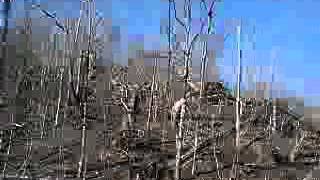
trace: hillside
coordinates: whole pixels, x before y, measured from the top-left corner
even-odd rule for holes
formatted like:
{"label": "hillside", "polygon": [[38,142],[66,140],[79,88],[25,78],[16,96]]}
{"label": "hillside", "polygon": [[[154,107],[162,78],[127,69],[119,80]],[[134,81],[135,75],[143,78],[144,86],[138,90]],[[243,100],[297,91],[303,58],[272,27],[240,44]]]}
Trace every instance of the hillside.
{"label": "hillside", "polygon": [[[173,107],[182,97],[183,83],[175,82],[172,89],[175,93],[171,107],[167,97],[167,83],[158,81],[158,89],[151,91],[153,83],[149,81],[138,83],[126,81],[126,68],[117,66],[106,68],[96,67],[91,76],[87,90],[86,125],[83,124],[81,109],[77,108],[77,99],[82,96],[68,95],[69,84],[66,80],[61,81],[55,70],[50,68],[44,71],[39,68],[32,68],[26,71],[24,82],[34,82],[26,87],[22,81],[19,86],[21,90],[15,98],[17,102],[24,99],[25,106],[31,109],[24,112],[24,119],[17,115],[7,123],[1,123],[1,129],[3,142],[1,158],[3,158],[2,169],[6,163],[6,173],[8,177],[17,175],[17,170],[25,176],[37,177],[60,176],[75,178],[79,172],[77,163],[81,158],[81,154],[86,153],[86,179],[100,179],[107,174],[112,172],[113,179],[125,179],[129,175],[134,177],[138,174],[141,179],[156,178],[165,179],[173,176],[176,166],[177,140],[176,136],[182,127],[183,142],[180,162],[182,167],[181,172],[183,180],[198,177],[229,177],[235,151],[234,144],[235,131],[234,126],[235,98],[228,94],[221,83],[205,83],[202,101],[199,95],[199,83],[189,82],[187,109],[183,122],[179,124],[180,111],[175,112]],[[309,142],[318,141],[316,129],[305,129],[301,125],[297,130],[298,120],[302,124],[309,123],[308,119],[317,118],[309,115],[315,110],[306,109],[305,121],[301,121],[302,116],[288,111],[286,100],[279,100],[277,104],[276,125],[273,132],[269,123],[272,116],[272,106],[261,100],[243,98],[243,113],[241,117],[241,148],[239,168],[243,169],[241,176],[248,178],[252,176],[263,177],[264,173],[281,171],[285,169],[290,171],[296,164],[302,163],[311,167],[308,157],[316,149]],[[33,78],[40,74],[46,82],[51,75],[51,83],[43,83],[40,97],[33,93],[39,88],[36,82],[42,79]],[[60,107],[58,120],[56,114],[59,93],[57,87],[62,87]],[[82,146],[83,131],[82,127],[86,127],[86,137],[85,152]],[[120,93],[122,84],[127,92],[127,97]],[[153,92],[154,102],[150,109],[151,92]],[[295,142],[304,147],[304,151],[299,150],[298,146]],[[8,155],[5,151],[10,144],[11,150]],[[195,175],[190,175],[194,163]],[[46,112],[45,118],[38,112]],[[272,137],[268,132],[272,132]]]}

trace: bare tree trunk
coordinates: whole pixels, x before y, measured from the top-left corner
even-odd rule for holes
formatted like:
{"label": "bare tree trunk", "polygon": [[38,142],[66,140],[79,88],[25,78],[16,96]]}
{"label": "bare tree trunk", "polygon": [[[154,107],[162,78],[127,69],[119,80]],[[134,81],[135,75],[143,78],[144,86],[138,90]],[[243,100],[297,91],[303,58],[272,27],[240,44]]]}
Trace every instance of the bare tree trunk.
{"label": "bare tree trunk", "polygon": [[86,171],[86,159],[87,161],[86,154],[87,138],[87,133],[86,126],[82,126],[81,137],[81,147],[80,158],[78,166],[78,172],[77,176],[78,178],[82,178],[85,179]]}
{"label": "bare tree trunk", "polygon": [[198,125],[199,127],[198,123],[199,123],[197,119],[196,126],[194,134],[195,138],[194,139],[194,153],[193,158],[192,171],[192,175],[195,175],[196,173],[196,155],[197,155],[196,151],[198,147]]}
{"label": "bare tree trunk", "polygon": [[176,180],[180,180],[181,178],[181,166],[181,156],[183,144],[182,145],[183,133],[182,129],[184,117],[186,111],[186,107],[184,103],[181,108],[181,112],[180,117],[178,128],[179,128],[177,134],[176,140],[177,146],[177,150],[176,163],[175,178]]}
{"label": "bare tree trunk", "polygon": [[239,178],[239,165],[240,147],[240,125],[241,111],[240,92],[241,65],[241,59],[240,40],[241,30],[241,26],[238,26],[237,28],[238,42],[238,64],[237,83],[237,88],[236,107],[236,113],[235,111],[236,119],[235,123],[236,135],[236,144],[235,142],[236,148],[236,152],[233,166],[234,174],[234,178],[238,180]]}
{"label": "bare tree trunk", "polygon": [[60,69],[59,72],[60,70],[59,74],[60,80],[59,84],[60,82],[59,89],[59,93],[57,105],[57,108],[55,116],[55,128],[56,126],[56,129],[59,124],[59,114],[61,105],[62,93],[62,89],[63,89],[62,87],[64,79],[63,76],[64,78],[64,69]]}
{"label": "bare tree trunk", "polygon": [[[6,153],[8,157],[11,152],[12,144],[13,133],[14,133],[12,129],[10,130],[9,143],[9,144],[7,148],[7,152]],[[4,164],[2,171],[2,176],[5,180],[6,176],[6,170],[8,161],[7,163],[7,160]],[[11,113],[11,119],[10,117],[12,124],[13,122],[13,116]]]}

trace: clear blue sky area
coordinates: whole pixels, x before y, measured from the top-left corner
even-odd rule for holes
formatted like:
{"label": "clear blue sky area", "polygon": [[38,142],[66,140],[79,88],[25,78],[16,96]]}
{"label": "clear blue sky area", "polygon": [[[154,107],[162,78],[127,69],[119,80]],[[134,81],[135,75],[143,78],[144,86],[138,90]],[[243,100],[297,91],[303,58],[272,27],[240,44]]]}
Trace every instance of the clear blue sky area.
{"label": "clear blue sky area", "polygon": [[224,3],[224,8],[223,16],[225,19],[230,18],[240,18],[250,21],[255,25],[256,31],[255,41],[256,43],[256,52],[265,52],[266,55],[258,56],[257,64],[270,64],[272,55],[271,54],[276,51],[275,59],[278,63],[278,68],[282,70],[283,76],[281,79],[285,84],[290,96],[294,95],[295,93],[299,96],[305,96],[305,105],[320,105],[319,95],[320,95],[319,81],[320,75],[319,70],[320,66],[318,49],[320,37],[320,13],[317,7],[320,7],[320,1],[314,1],[310,0],[300,1],[293,0],[289,1],[271,0],[265,1],[252,1],[246,0],[230,1],[226,0]]}
{"label": "clear blue sky area", "polygon": [[[281,75],[276,75],[278,80],[284,82],[289,96],[301,96],[305,97],[305,105],[320,105],[320,64],[319,59],[320,51],[318,50],[320,42],[320,1],[314,0],[225,0],[217,6],[217,32],[222,33],[226,30],[223,24],[233,18],[243,20],[243,26],[242,45],[244,49],[244,64],[258,66],[262,65],[266,67],[270,66],[273,58],[276,63]],[[160,30],[160,25],[167,19],[167,1],[163,0],[96,0],[97,4],[97,8],[104,16],[112,21],[113,26],[120,26],[121,32],[121,44],[122,52],[128,52],[128,42],[137,37],[144,39],[144,49],[158,49],[163,43],[161,42],[165,35],[161,35]],[[79,14],[79,0],[58,0],[52,1],[41,1],[48,4],[48,9],[52,11],[56,11],[58,17],[77,17]],[[223,62],[222,66],[228,66],[232,64],[233,55],[230,55],[234,36],[231,36],[231,38],[225,42],[225,48]],[[195,19],[199,19],[199,0],[194,0],[194,15]],[[266,76],[271,77],[270,73],[257,74],[257,76]]]}

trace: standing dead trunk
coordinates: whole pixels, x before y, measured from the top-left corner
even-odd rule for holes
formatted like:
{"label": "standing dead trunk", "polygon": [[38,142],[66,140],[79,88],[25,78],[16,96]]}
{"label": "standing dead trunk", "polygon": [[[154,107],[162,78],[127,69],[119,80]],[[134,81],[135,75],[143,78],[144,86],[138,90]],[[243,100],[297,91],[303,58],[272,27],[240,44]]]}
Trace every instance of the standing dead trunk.
{"label": "standing dead trunk", "polygon": [[241,57],[240,40],[241,30],[241,26],[238,26],[237,28],[238,42],[238,63],[237,82],[237,91],[235,115],[235,122],[236,136],[235,141],[236,153],[234,158],[233,167],[233,175],[236,180],[240,179],[239,178],[239,165],[240,147],[240,127],[241,109],[240,94],[241,68]]}
{"label": "standing dead trunk", "polygon": [[186,107],[184,103],[181,107],[181,111],[179,120],[178,131],[176,137],[177,152],[176,159],[176,163],[175,176],[176,180],[180,180],[181,178],[181,159],[182,151],[183,143],[182,145],[183,135],[183,129],[182,129],[184,117],[185,115]]}

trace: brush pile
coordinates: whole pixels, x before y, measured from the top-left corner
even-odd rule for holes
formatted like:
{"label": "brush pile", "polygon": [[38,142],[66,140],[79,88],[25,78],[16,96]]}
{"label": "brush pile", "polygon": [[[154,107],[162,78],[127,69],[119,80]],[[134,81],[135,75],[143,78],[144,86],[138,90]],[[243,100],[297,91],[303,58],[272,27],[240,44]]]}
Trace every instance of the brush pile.
{"label": "brush pile", "polygon": [[[110,68],[100,69],[94,68],[86,88],[79,84],[78,92],[69,88],[69,82],[65,80],[61,68],[53,70],[47,67],[32,67],[19,70],[15,78],[17,94],[8,101],[8,108],[1,110],[9,113],[12,106],[16,107],[15,112],[3,120],[0,127],[0,151],[2,175],[8,177],[35,179],[54,177],[77,178],[80,171],[86,179],[102,179],[109,176],[115,179],[124,179],[128,177],[144,179],[154,178],[163,179],[172,177],[176,167],[177,157],[177,146],[181,148],[179,161],[181,170],[181,179],[194,179],[198,177],[223,178],[229,177],[234,163],[234,139],[235,135],[234,122],[234,98],[225,90],[221,82],[206,83],[201,98],[199,90],[200,83],[189,82],[188,97],[177,97],[170,108],[166,93],[168,83],[164,82],[159,83],[152,91],[152,81],[140,83],[126,82],[126,68],[114,65]],[[267,101],[261,101],[251,98],[242,98],[241,133],[241,145],[238,165],[241,179],[266,176],[275,177],[277,172],[285,176],[293,176],[291,170],[300,164],[311,170],[318,167],[318,155],[319,133],[314,129],[305,129],[303,125],[303,118],[289,112],[287,107],[278,106],[276,114],[276,126],[270,122],[272,105]],[[86,110],[79,108],[84,102],[82,94],[86,94]],[[83,170],[78,170],[82,154],[84,165]],[[100,81],[99,78],[110,76],[110,80]],[[102,91],[99,87],[109,87]],[[87,133],[82,133],[84,126]],[[75,91],[75,95],[69,92]]]}

